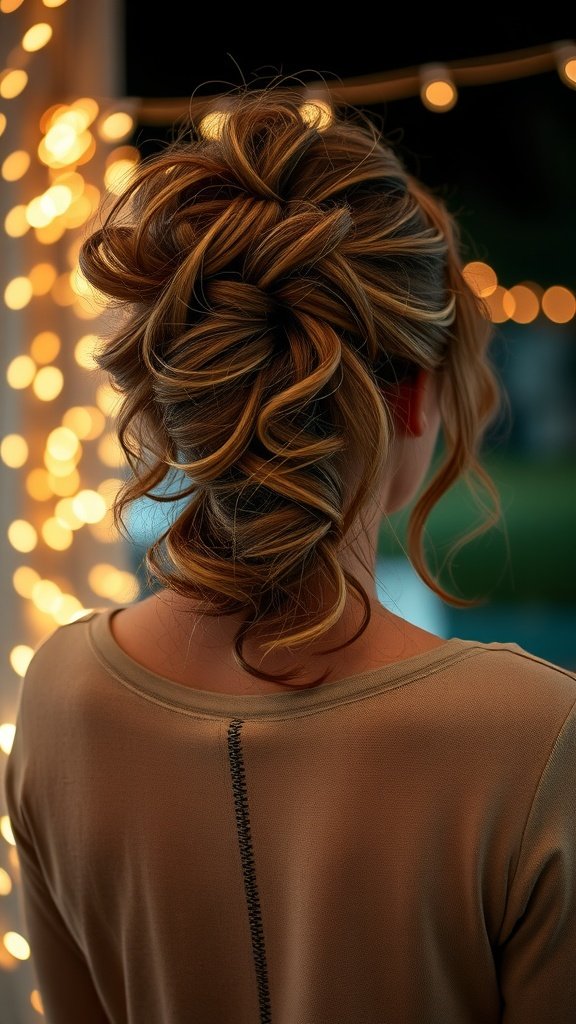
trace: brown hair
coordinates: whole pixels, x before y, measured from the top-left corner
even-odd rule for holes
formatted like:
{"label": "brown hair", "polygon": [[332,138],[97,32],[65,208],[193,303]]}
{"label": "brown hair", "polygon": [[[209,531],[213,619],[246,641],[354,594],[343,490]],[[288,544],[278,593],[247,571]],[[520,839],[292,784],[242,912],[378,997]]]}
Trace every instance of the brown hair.
{"label": "brown hair", "polygon": [[[368,118],[353,109],[334,117],[326,127],[304,115],[302,91],[285,87],[242,91],[227,97],[217,136],[207,138],[191,124],[173,143],[140,164],[126,189],[80,251],[80,267],[89,283],[125,307],[128,315],[103,345],[96,359],[123,397],[117,423],[118,437],[132,472],[115,501],[115,525],[122,530],[125,506],[142,497],[174,501],[174,495],[153,493],[172,470],[180,470],[192,481],[176,496],[190,501],[146,554],[149,576],[181,595],[203,602],[197,609],[208,616],[250,612],[233,639],[236,662],[257,678],[284,682],[297,672],[273,675],[248,664],[242,654],[243,639],[250,630],[267,630],[266,652],[316,641],[340,619],[349,590],[366,605],[363,624],[343,646],[353,643],[367,627],[372,609],[363,586],[339,563],[339,549],[365,507],[385,463],[394,426],[385,389],[415,367],[441,373],[439,402],[445,446],[444,460],[413,507],[408,527],[408,554],[421,579],[447,602],[462,607],[476,602],[448,594],[427,571],[422,542],[425,521],[438,500],[457,479],[464,478],[474,494],[473,474],[481,480],[494,501],[494,512],[455,547],[490,528],[500,517],[499,496],[478,458],[481,439],[500,404],[500,386],[487,358],[489,324],[484,310],[462,276],[457,229],[444,204],[411,176]],[[302,588],[321,575],[337,594],[333,606],[314,611],[299,601]],[[349,494],[347,480],[350,466],[362,466],[359,482]]]}

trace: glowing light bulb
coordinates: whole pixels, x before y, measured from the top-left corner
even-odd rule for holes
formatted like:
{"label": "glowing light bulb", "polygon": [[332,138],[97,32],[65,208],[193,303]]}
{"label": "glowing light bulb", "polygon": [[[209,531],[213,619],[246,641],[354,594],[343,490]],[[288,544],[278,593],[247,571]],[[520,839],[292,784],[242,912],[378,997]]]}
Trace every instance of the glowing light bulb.
{"label": "glowing light bulb", "polygon": [[75,468],[73,471],[62,476],[58,476],[49,472],[49,482],[53,493],[58,496],[65,497],[76,494],[80,485],[80,478],[77,470]]}
{"label": "glowing light bulb", "polygon": [[514,298],[507,289],[499,284],[494,291],[484,299],[491,321],[495,323],[501,323],[510,319],[515,311],[515,302]]}
{"label": "glowing light bulb", "polygon": [[552,321],[558,323],[565,323],[570,321],[576,314],[576,300],[573,293],[567,288],[560,286],[552,286],[545,291],[542,297],[542,309],[546,316]]}
{"label": "glowing light bulb", "polygon": [[106,169],[104,175],[104,182],[108,191],[114,194],[119,195],[123,193],[129,185],[135,165],[134,161],[127,159],[120,159],[110,164]]}
{"label": "glowing light bulb", "polygon": [[77,453],[80,447],[78,438],[74,432],[66,426],[62,426],[52,430],[48,436],[46,444],[47,450],[52,457],[60,461],[65,461],[72,460]]}
{"label": "glowing light bulb", "polygon": [[92,440],[99,436],[105,428],[105,418],[103,413],[96,407],[86,407],[76,406],[67,410],[63,418],[63,425],[69,427],[80,439]]}
{"label": "glowing light bulb", "polygon": [[35,606],[41,611],[51,614],[58,606],[61,596],[61,590],[55,582],[47,579],[42,579],[34,585],[32,593],[32,600]]}
{"label": "glowing light bulb", "polygon": [[29,302],[33,294],[31,282],[27,277],[19,276],[9,281],[4,290],[4,301],[6,306],[13,310],[19,310],[25,307]]}
{"label": "glowing light bulb", "polygon": [[39,296],[47,294],[50,290],[56,278],[57,272],[55,267],[49,263],[45,262],[36,264],[30,271],[28,276],[32,289],[34,295]]}
{"label": "glowing light bulb", "polygon": [[[10,734],[4,731],[10,728],[10,723],[3,723],[0,727],[0,747],[8,756],[12,748],[13,742],[13,733],[11,742],[9,738]],[[0,896],[7,895],[12,891],[12,882],[8,873],[2,868],[0,868]]]}
{"label": "glowing light bulb", "polygon": [[74,531],[84,527],[84,521],[78,518],[74,512],[72,499],[69,497],[59,499],[55,509],[55,515],[56,519],[70,530]]}
{"label": "glowing light bulb", "polygon": [[18,180],[24,176],[29,168],[30,164],[30,156],[25,150],[16,150],[7,156],[2,163],[1,168],[1,174],[5,181],[14,181]]}
{"label": "glowing light bulb", "polygon": [[7,69],[0,74],[0,96],[6,99],[11,99],[16,97],[23,91],[27,84],[28,80],[28,75],[23,69]]}
{"label": "glowing light bulb", "polygon": [[60,339],[56,333],[51,331],[44,331],[36,335],[30,345],[30,354],[37,364],[43,365],[51,362],[58,356],[61,347],[61,343]]}
{"label": "glowing light bulb", "polygon": [[453,108],[457,101],[458,95],[457,90],[446,67],[439,65],[429,64],[423,66],[420,71],[421,88],[420,93],[423,104],[429,109],[435,112],[446,112]]}
{"label": "glowing light bulb", "polygon": [[62,625],[70,622],[86,612],[79,600],[72,595],[66,594],[62,594],[58,605],[52,613],[54,618],[57,623]]}
{"label": "glowing light bulb", "polygon": [[14,931],[8,931],[2,937],[4,946],[10,955],[19,960],[23,961],[29,959],[31,954],[30,947],[26,939],[20,934]]}
{"label": "glowing light bulb", "polygon": [[27,599],[31,598],[34,586],[39,582],[41,578],[37,571],[28,566],[20,566],[14,571],[13,578],[13,586],[15,591],[21,596]]}
{"label": "glowing light bulb", "polygon": [[24,465],[28,457],[28,444],[23,436],[16,434],[9,434],[4,437],[0,444],[0,456],[5,464],[12,468],[19,468]]}
{"label": "glowing light bulb", "polygon": [[31,357],[26,355],[21,355],[14,358],[7,367],[6,376],[9,386],[18,390],[28,387],[35,377],[36,371],[36,365]]}
{"label": "glowing light bulb", "polygon": [[514,303],[514,310],[511,315],[511,319],[518,323],[526,324],[535,320],[539,312],[539,303],[538,298],[532,289],[525,285],[520,284],[512,287],[509,291],[509,295]]}
{"label": "glowing light bulb", "polygon": [[498,283],[497,276],[492,267],[485,263],[480,261],[471,261],[463,269],[463,275],[467,283],[473,292],[480,297],[486,297],[492,294],[496,289]]}
{"label": "glowing light bulb", "polygon": [[122,111],[117,111],[105,117],[100,123],[98,127],[98,131],[101,139],[108,142],[120,140],[130,135],[134,127],[134,121],[130,114]]}
{"label": "glowing light bulb", "polygon": [[73,500],[73,510],[78,519],[85,523],[97,523],[103,518],[107,511],[105,499],[97,491],[86,489],[80,491]]}
{"label": "glowing light bulb", "polygon": [[63,374],[58,368],[51,366],[46,366],[37,371],[33,384],[33,391],[40,400],[45,401],[50,401],[56,398],[60,393],[63,387],[64,381]]}
{"label": "glowing light bulb", "polygon": [[25,520],[18,519],[11,522],[8,527],[7,533],[9,542],[14,549],[23,553],[27,553],[31,551],[36,547],[38,538],[37,533],[33,525]]}
{"label": "glowing light bulb", "polygon": [[[0,724],[0,748],[5,754],[9,755],[11,751],[15,734],[15,724],[5,722]],[[4,895],[11,890],[5,888],[5,880],[4,876],[9,877],[0,868],[0,895]]]}
{"label": "glowing light bulb", "polygon": [[[38,989],[32,989],[30,993],[30,1003],[33,1009],[41,1016],[45,1016],[45,1012],[41,995]],[[51,4],[45,0],[43,1],[47,6],[51,6]],[[58,0],[58,6],[66,0]],[[53,2],[52,6],[57,6]]]}
{"label": "glowing light bulb", "polygon": [[26,218],[26,214],[27,206],[20,204],[11,209],[6,215],[4,222],[4,228],[7,235],[14,238],[21,237],[26,234],[30,226]]}
{"label": "glowing light bulb", "polygon": [[119,468],[125,465],[126,460],[122,449],[115,434],[111,432],[107,432],[100,440],[98,444],[98,456],[103,464],[111,468]]}
{"label": "glowing light bulb", "polygon": [[101,411],[107,416],[113,416],[121,399],[118,393],[114,391],[111,385],[107,384],[101,384],[96,390],[96,402]]}
{"label": "glowing light bulb", "polygon": [[28,52],[34,52],[39,50],[45,46],[51,38],[53,33],[52,27],[47,23],[42,22],[34,25],[29,28],[24,35],[21,42],[22,48]]}
{"label": "glowing light bulb", "polygon": [[44,541],[51,548],[59,551],[66,550],[72,544],[73,538],[73,534],[70,528],[59,519],[55,517],[51,517],[42,524],[41,530]]}
{"label": "glowing light bulb", "polygon": [[7,842],[14,846],[15,846],[15,842],[10,820],[8,815],[2,815],[0,818],[0,833]]}
{"label": "glowing light bulb", "polygon": [[28,473],[25,484],[27,493],[36,501],[46,501],[52,498],[53,491],[50,485],[49,475],[46,469],[39,468],[35,468]]}
{"label": "glowing light bulb", "polygon": [[18,675],[23,677],[26,673],[28,667],[34,653],[33,649],[26,645],[16,645],[10,652],[9,656],[11,665],[14,670]]}

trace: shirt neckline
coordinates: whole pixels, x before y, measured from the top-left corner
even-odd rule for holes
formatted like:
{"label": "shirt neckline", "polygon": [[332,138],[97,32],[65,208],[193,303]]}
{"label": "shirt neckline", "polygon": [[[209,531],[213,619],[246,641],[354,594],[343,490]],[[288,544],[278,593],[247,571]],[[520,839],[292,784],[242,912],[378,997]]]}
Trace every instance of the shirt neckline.
{"label": "shirt neckline", "polygon": [[230,694],[191,688],[154,672],[130,657],[116,641],[110,627],[112,616],[125,606],[92,611],[84,620],[87,626],[89,642],[93,652],[103,666],[122,684],[150,699],[203,713],[240,717],[262,717],[309,710],[339,702],[350,696],[359,696],[419,678],[450,663],[476,651],[480,645],[475,641],[453,637],[431,650],[360,673],[310,689],[288,691],[284,693],[246,694]]}

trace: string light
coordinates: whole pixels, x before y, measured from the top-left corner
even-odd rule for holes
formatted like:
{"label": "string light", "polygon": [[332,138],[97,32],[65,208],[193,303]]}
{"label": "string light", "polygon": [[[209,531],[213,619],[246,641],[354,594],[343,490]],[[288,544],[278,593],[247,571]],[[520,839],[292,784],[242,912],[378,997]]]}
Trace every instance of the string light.
{"label": "string light", "polygon": [[34,379],[32,387],[36,397],[43,401],[52,401],[59,395],[62,390],[64,383],[64,378],[62,372],[59,368],[51,366],[45,366],[38,371]]}
{"label": "string light", "polygon": [[435,112],[447,112],[455,106],[458,96],[457,90],[447,69],[444,65],[429,64],[422,66],[420,74],[421,82],[420,93],[423,104],[429,109]]}
{"label": "string light", "polygon": [[26,234],[30,226],[26,219],[26,212],[27,206],[20,204],[11,209],[7,214],[4,221],[4,229],[7,235],[14,238],[21,237]]}
{"label": "string light", "polygon": [[553,323],[566,323],[576,315],[576,298],[573,292],[563,286],[552,286],[545,291],[538,285],[533,282],[524,282],[507,289],[497,283],[496,273],[488,264],[478,261],[472,261],[463,266],[463,276],[473,292],[483,299],[490,318],[494,323],[501,323],[511,319],[520,324],[532,323],[541,312]]}
{"label": "string light", "polygon": [[5,464],[12,468],[21,468],[26,462],[28,458],[28,444],[23,436],[16,434],[11,434],[4,437],[0,443],[0,456]]}
{"label": "string light", "polygon": [[551,321],[561,324],[569,321],[576,315],[576,300],[574,294],[567,288],[560,286],[552,286],[545,291],[542,297],[542,308],[544,312]]}
{"label": "string light", "polygon": [[22,69],[7,69],[0,73],[0,96],[5,99],[12,99],[17,97],[25,88],[28,82],[28,74]]}
{"label": "string light", "polygon": [[52,27],[48,23],[42,22],[30,27],[23,36],[21,43],[23,50],[29,52],[34,52],[39,50],[45,46],[51,38],[53,33]]}
{"label": "string light", "polygon": [[538,298],[531,288],[522,284],[511,287],[508,293],[514,305],[514,309],[510,316],[515,322],[522,324],[526,324],[535,320],[539,312],[539,303]]}
{"label": "string light", "polygon": [[9,364],[7,368],[6,375],[7,381],[10,387],[14,389],[23,389],[29,386],[34,379],[36,372],[36,365],[33,359],[27,355],[21,355],[15,357]]}
{"label": "string light", "polygon": [[18,180],[24,176],[29,168],[31,160],[30,156],[25,150],[16,150],[7,156],[4,160],[1,167],[0,172],[5,181],[14,181]]}
{"label": "string light", "polygon": [[28,278],[23,276],[18,276],[10,281],[6,286],[4,292],[4,301],[6,306],[10,309],[15,310],[19,310],[25,307],[32,297],[32,287]]}
{"label": "string light", "polygon": [[30,646],[26,645],[16,645],[10,652],[9,659],[13,669],[20,676],[24,676],[34,652]]}
{"label": "string light", "polygon": [[3,943],[7,951],[15,958],[22,961],[30,958],[30,947],[26,939],[20,933],[13,931],[8,931],[2,936]]}

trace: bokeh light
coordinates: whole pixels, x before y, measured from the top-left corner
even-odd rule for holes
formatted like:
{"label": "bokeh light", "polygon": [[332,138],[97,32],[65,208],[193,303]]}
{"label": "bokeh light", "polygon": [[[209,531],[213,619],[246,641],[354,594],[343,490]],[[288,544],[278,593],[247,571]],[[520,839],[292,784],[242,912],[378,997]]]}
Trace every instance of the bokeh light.
{"label": "bokeh light", "polygon": [[542,309],[546,316],[552,321],[556,323],[565,323],[571,320],[576,313],[576,300],[574,294],[567,288],[560,286],[552,286],[545,291],[542,297]]}
{"label": "bokeh light", "polygon": [[19,468],[23,466],[28,458],[28,444],[24,437],[18,434],[9,434],[4,437],[0,443],[0,456],[3,462],[8,466],[12,468]]}
{"label": "bokeh light", "polygon": [[98,127],[98,133],[101,139],[107,142],[118,141],[123,139],[130,135],[134,127],[134,121],[131,115],[123,111],[116,111],[103,118]]}
{"label": "bokeh light", "polygon": [[28,82],[28,74],[22,69],[7,69],[0,73],[0,96],[5,99],[12,99],[18,96],[25,88]]}
{"label": "bokeh light", "polygon": [[40,22],[30,27],[23,36],[21,43],[23,49],[28,52],[34,52],[39,50],[45,46],[51,38],[53,33],[52,27],[47,22]]}
{"label": "bokeh light", "polygon": [[34,652],[30,646],[26,645],[16,645],[10,652],[9,657],[12,667],[19,676],[24,676],[26,672]]}
{"label": "bokeh light", "polygon": [[23,389],[29,386],[35,378],[36,370],[36,365],[33,359],[27,355],[21,355],[15,357],[9,364],[6,372],[6,376],[9,386],[15,389]]}
{"label": "bokeh light", "polygon": [[3,160],[1,167],[0,172],[4,180],[12,182],[18,180],[24,176],[29,169],[31,160],[30,155],[24,150],[15,150]]}
{"label": "bokeh light", "polygon": [[471,261],[464,266],[463,271],[463,275],[467,283],[473,292],[478,296],[484,298],[489,296],[496,290],[498,283],[497,275],[492,267],[485,263],[480,261]]}
{"label": "bokeh light", "polygon": [[539,313],[539,304],[538,297],[531,288],[526,285],[518,284],[509,289],[509,302],[511,298],[514,305],[514,309],[510,316],[511,319],[520,324],[526,324],[535,320]]}
{"label": "bokeh light", "polygon": [[58,368],[51,366],[44,366],[37,373],[33,383],[33,390],[37,397],[42,401],[52,401],[59,395],[62,390],[64,382],[63,374]]}
{"label": "bokeh light", "polygon": [[21,519],[16,519],[9,524],[7,532],[9,542],[14,549],[23,553],[28,553],[36,547],[38,540],[37,532],[32,524],[25,520]]}
{"label": "bokeh light", "polygon": [[19,310],[25,307],[29,302],[33,294],[30,280],[27,277],[19,276],[9,281],[4,290],[4,301],[6,306],[10,309],[15,310]]}
{"label": "bokeh light", "polygon": [[30,344],[30,354],[36,363],[42,365],[52,362],[59,354],[61,346],[61,342],[59,337],[54,331],[43,331],[36,335]]}
{"label": "bokeh light", "polygon": [[29,959],[31,954],[30,947],[26,939],[20,933],[13,931],[7,931],[2,938],[4,946],[10,955],[19,960],[23,961]]}
{"label": "bokeh light", "polygon": [[4,228],[7,235],[14,238],[22,237],[29,230],[30,226],[27,221],[26,214],[27,209],[26,205],[20,204],[13,207],[6,215],[4,222]]}
{"label": "bokeh light", "polygon": [[457,101],[458,96],[456,88],[453,83],[446,79],[437,79],[426,82],[422,87],[421,94],[422,101],[427,108],[436,112],[443,112],[448,111],[454,107]]}

